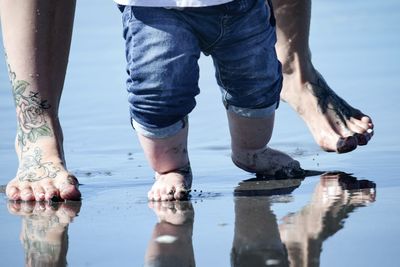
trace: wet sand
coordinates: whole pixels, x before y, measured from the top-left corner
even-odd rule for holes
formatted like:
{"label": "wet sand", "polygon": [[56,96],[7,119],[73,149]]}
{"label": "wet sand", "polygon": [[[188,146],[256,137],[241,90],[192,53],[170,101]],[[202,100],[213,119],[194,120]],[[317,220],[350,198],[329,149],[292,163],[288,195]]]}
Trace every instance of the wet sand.
{"label": "wet sand", "polygon": [[[400,55],[400,2],[390,0],[383,3],[368,0],[352,2],[316,1],[313,5],[311,45],[315,64],[335,91],[350,103],[371,115],[375,124],[375,135],[369,145],[349,154],[338,155],[323,152],[314,143],[303,123],[285,103],[280,105],[271,146],[288,153],[301,162],[304,168],[321,171],[341,171],[329,175],[308,177],[303,180],[261,181],[235,167],[230,160],[228,129],[210,58],[201,57],[201,92],[196,110],[192,113],[189,146],[194,175],[192,198],[190,202],[150,205],[145,198],[152,181],[152,173],[146,163],[135,136],[130,127],[124,87],[124,51],[118,11],[111,1],[78,1],[70,61],[61,108],[61,117],[65,138],[65,150],[69,169],[79,177],[83,198],[81,205],[72,204],[40,205],[7,203],[4,193],[0,193],[0,266],[17,266],[49,263],[73,266],[182,266],[277,266],[289,263],[295,266],[395,266],[398,258],[400,230],[400,176],[400,146],[398,140],[400,129],[398,122]],[[15,173],[17,162],[13,150],[15,126],[13,103],[5,65],[1,58],[0,74],[0,185],[4,185]]]}

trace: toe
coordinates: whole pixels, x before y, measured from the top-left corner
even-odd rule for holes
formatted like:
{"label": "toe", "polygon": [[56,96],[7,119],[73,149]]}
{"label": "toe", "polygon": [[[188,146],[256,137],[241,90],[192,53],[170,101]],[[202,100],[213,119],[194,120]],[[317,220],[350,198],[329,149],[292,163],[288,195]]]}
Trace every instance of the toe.
{"label": "toe", "polygon": [[34,197],[35,195],[35,200],[38,201],[44,201],[45,199],[45,192],[42,186],[36,185],[34,186],[32,186]]}
{"label": "toe", "polygon": [[358,142],[357,138],[353,136],[350,136],[346,137],[342,137],[337,141],[336,148],[338,153],[347,153],[357,148]]}
{"label": "toe", "polygon": [[170,201],[174,200],[175,187],[173,186],[168,186],[162,190],[161,195],[161,200],[164,201]]}
{"label": "toe", "polygon": [[28,187],[21,188],[21,191],[20,196],[21,200],[26,201],[34,201],[35,199],[35,197],[31,187],[30,186],[26,186]]}
{"label": "toe", "polygon": [[6,194],[9,199],[15,201],[20,200],[20,191],[16,186],[8,184],[6,188]]}
{"label": "toe", "polygon": [[161,197],[160,190],[158,189],[153,189],[153,196],[152,200],[155,201],[161,201]]}
{"label": "toe", "polygon": [[367,145],[372,136],[368,133],[365,133],[361,134],[357,133],[353,135],[356,137],[358,144],[358,145],[363,146],[363,145]]}
{"label": "toe", "polygon": [[80,200],[81,198],[81,194],[79,190],[79,183],[77,179],[72,175],[68,175],[66,178],[61,180],[61,183],[60,181],[55,185],[59,190],[59,196],[64,200]]}
{"label": "toe", "polygon": [[78,185],[73,185],[69,184],[62,187],[60,191],[60,197],[65,200],[80,200],[81,198],[81,194],[77,186]]}
{"label": "toe", "polygon": [[53,201],[56,200],[54,199],[59,197],[59,193],[57,189],[51,184],[44,187],[45,195],[45,200],[49,201],[51,200]]}
{"label": "toe", "polygon": [[184,200],[188,198],[189,190],[188,190],[183,187],[178,187],[175,192],[174,195],[175,200]]}

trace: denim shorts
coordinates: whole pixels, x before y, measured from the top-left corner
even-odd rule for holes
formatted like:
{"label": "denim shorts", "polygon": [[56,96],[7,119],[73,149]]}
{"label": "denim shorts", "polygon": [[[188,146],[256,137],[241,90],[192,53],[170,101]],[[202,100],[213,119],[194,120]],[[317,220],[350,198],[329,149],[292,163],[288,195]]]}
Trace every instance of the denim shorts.
{"label": "denim shorts", "polygon": [[276,41],[275,22],[270,4],[266,5],[264,0],[235,0],[225,4],[207,7],[185,8],[142,7],[136,6],[119,6],[123,19],[123,34],[125,41],[128,79],[127,84],[128,97],[133,127],[141,134],[153,138],[163,138],[176,134],[185,124],[185,120],[196,104],[195,97],[199,92],[198,82],[199,78],[198,60],[201,52],[212,57],[214,63],[216,80],[221,90],[223,103],[228,110],[245,117],[265,117],[273,113],[278,106],[282,80],[281,67],[274,48]]}

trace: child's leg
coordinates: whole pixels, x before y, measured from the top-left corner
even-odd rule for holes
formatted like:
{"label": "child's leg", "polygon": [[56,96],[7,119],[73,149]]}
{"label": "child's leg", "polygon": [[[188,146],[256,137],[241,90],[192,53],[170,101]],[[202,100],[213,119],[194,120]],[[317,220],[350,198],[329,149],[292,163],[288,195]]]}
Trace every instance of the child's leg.
{"label": "child's leg", "polygon": [[277,47],[278,56],[283,65],[284,81],[281,96],[303,119],[307,124],[317,143],[326,151],[335,151],[341,153],[348,152],[356,149],[357,145],[366,145],[372,136],[373,123],[371,119],[360,111],[351,106],[334,92],[327,84],[312,64],[311,53],[309,46],[309,34],[311,10],[311,0],[302,1],[296,0],[272,0],[274,5],[277,22],[277,34],[278,38]]}
{"label": "child's leg", "polygon": [[191,187],[192,179],[187,149],[188,126],[187,125],[175,135],[164,138],[150,138],[138,133],[139,140],[149,163],[155,172],[155,181],[151,189],[148,193],[148,198],[155,201],[164,200],[182,199],[186,197]]}
{"label": "child's leg", "polygon": [[7,184],[6,195],[12,200],[38,201],[49,200],[56,196],[64,199],[80,199],[77,179],[67,172],[63,151],[63,137],[58,115],[59,103],[63,86],[68,59],[72,30],[75,5],[75,1],[50,1],[0,0],[0,7],[2,31],[7,62],[16,106],[17,124],[16,150],[19,161],[19,167],[15,178]]}
{"label": "child's leg", "polygon": [[[268,175],[278,175],[293,176],[298,175],[301,170],[298,162],[281,152],[266,147],[272,133],[274,118],[274,112],[277,106],[282,83],[281,67],[274,48],[276,39],[272,11],[260,0],[240,1],[241,5],[237,5],[237,2],[232,2],[233,16],[225,23],[231,27],[225,30],[226,36],[211,53],[213,57],[216,68],[218,82],[222,89],[224,102],[227,109],[232,143],[232,158],[235,164],[246,171],[261,173]],[[235,16],[240,12],[242,16]]]}
{"label": "child's leg", "polygon": [[149,200],[180,200],[186,198],[190,189],[192,180],[187,149],[188,122],[186,118],[195,105],[195,96],[199,93],[198,84],[198,66],[197,62],[200,55],[200,50],[197,39],[192,32],[191,28],[181,18],[176,10],[162,8],[132,7],[127,6],[123,9],[124,35],[126,42],[127,68],[129,76],[127,83],[132,124],[138,134],[141,145],[148,160],[155,173],[155,182],[148,194]]}
{"label": "child's leg", "polygon": [[238,167],[250,172],[263,174],[273,176],[279,175],[288,177],[300,175],[301,171],[300,165],[298,161],[294,160],[286,154],[276,150],[266,147],[271,137],[274,124],[274,113],[266,117],[260,118],[250,118],[241,116],[234,113],[234,112],[229,111],[227,112],[231,137],[232,155],[232,160]]}

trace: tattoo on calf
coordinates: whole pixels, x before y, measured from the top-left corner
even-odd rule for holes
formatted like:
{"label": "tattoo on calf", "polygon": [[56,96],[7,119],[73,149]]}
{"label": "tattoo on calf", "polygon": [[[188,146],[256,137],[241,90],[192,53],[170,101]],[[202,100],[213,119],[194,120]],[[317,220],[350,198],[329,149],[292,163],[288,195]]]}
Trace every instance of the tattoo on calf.
{"label": "tattoo on calf", "polygon": [[21,80],[17,80],[15,72],[11,71],[9,64],[8,66],[10,79],[12,84],[13,92],[17,113],[18,124],[17,137],[18,143],[21,148],[27,145],[27,140],[34,144],[40,136],[53,136],[53,133],[46,120],[44,114],[44,110],[48,109],[51,107],[47,100],[42,100],[39,92],[32,91],[28,90],[30,85],[27,81]]}
{"label": "tattoo on calf", "polygon": [[35,148],[33,155],[27,155],[22,162],[21,166],[19,168],[17,176],[20,181],[24,181],[33,182],[48,178],[55,178],[61,170],[61,168],[55,166],[53,162],[42,162],[42,152],[40,148]]}

